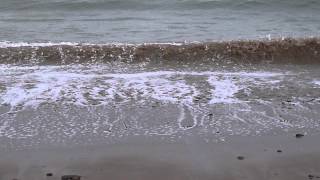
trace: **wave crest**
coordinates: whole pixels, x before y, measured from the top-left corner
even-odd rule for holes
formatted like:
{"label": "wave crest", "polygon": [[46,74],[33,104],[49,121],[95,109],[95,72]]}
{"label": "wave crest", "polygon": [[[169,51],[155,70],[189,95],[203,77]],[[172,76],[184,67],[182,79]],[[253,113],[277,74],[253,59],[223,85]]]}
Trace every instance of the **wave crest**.
{"label": "wave crest", "polygon": [[219,42],[187,43],[165,43],[159,44],[155,43],[147,44],[92,44],[66,43],[2,43],[0,47],[0,64],[36,64],[40,65],[55,64],[53,65],[68,64],[99,63],[105,63],[113,61],[120,61],[128,63],[142,62],[146,61],[151,62],[186,62],[219,61],[223,62],[227,60],[232,62],[243,63],[296,63],[301,64],[320,63],[320,38],[290,39],[262,40],[251,40]]}

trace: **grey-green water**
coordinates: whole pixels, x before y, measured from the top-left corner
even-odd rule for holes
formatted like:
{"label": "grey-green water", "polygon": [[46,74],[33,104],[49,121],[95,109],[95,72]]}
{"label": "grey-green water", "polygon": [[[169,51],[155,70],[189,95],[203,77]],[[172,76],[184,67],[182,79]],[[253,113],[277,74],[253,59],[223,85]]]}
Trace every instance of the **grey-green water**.
{"label": "grey-green water", "polygon": [[54,41],[59,42],[63,41],[74,42],[131,42],[135,43],[146,42],[198,41],[245,39],[255,39],[265,37],[295,37],[318,36],[320,31],[320,2],[316,0],[306,0],[302,1],[294,0],[234,0],[154,0],[150,1],[144,0],[76,0],[69,1],[61,0],[2,0],[0,4],[0,41],[10,41],[39,42]]}

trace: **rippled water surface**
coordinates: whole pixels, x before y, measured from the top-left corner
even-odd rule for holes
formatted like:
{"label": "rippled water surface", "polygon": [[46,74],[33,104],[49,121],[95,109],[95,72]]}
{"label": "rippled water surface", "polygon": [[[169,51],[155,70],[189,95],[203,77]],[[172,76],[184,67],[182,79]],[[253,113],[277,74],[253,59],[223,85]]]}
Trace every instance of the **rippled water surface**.
{"label": "rippled water surface", "polygon": [[265,37],[294,36],[318,36],[320,31],[320,2],[309,0],[301,1],[295,0],[291,1],[287,0],[214,0],[155,0],[151,1],[143,0],[74,0],[70,1],[56,0],[12,0],[14,1],[5,0],[0,2],[0,40],[33,42],[37,41],[102,42],[161,42],[184,41],[203,41],[241,39],[253,39]]}

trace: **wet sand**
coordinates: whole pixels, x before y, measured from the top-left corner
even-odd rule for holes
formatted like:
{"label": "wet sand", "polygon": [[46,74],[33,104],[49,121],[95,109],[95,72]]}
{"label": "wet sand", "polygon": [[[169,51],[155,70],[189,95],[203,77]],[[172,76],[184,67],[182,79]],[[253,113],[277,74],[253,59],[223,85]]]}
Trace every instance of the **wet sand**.
{"label": "wet sand", "polygon": [[[150,68],[134,71],[132,66],[130,72],[113,72],[111,67],[94,66],[90,68],[80,66],[44,67],[3,66],[1,74],[4,80],[0,81],[0,91],[2,102],[0,109],[0,180],[58,180],[64,175],[79,175],[84,180],[119,179],[141,180],[150,179],[202,180],[211,179],[231,180],[248,179],[274,179],[285,180],[316,179],[320,177],[320,147],[317,142],[320,136],[319,130],[320,104],[319,65],[305,66],[299,65],[254,67],[243,69],[232,67],[222,70],[192,67],[195,71],[184,69]],[[107,93],[101,90],[110,89]]]}
{"label": "wet sand", "polygon": [[[277,179],[285,180],[316,179],[320,176],[320,148],[317,142],[320,135],[306,135],[305,137],[297,139],[292,131],[284,135],[256,137],[235,137],[231,140],[226,142],[210,143],[206,143],[200,138],[186,138],[177,143],[165,143],[158,140],[154,141],[155,138],[140,138],[128,139],[120,143],[105,145],[42,149],[26,151],[21,151],[6,153],[2,153],[0,167],[0,179],[23,179],[27,180],[42,179],[61,179],[61,175],[67,175],[74,174],[82,176],[82,179],[96,180],[107,179],[197,179]],[[52,173],[52,176],[47,176],[48,173]]]}

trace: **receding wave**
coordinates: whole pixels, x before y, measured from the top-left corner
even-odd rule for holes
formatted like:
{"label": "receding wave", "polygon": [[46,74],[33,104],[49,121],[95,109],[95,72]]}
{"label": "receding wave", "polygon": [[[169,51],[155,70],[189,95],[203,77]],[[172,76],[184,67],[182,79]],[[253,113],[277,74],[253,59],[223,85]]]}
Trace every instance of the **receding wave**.
{"label": "receding wave", "polygon": [[320,38],[289,39],[261,40],[250,40],[218,42],[170,43],[128,44],[99,44],[63,43],[20,43],[0,42],[0,64],[14,64],[18,65],[23,64],[51,65],[72,64],[83,64],[87,63],[94,64],[105,63],[119,61],[129,63],[146,62],[205,62],[212,61],[219,62],[254,63],[266,63],[283,64],[287,63],[300,64],[320,64]]}

